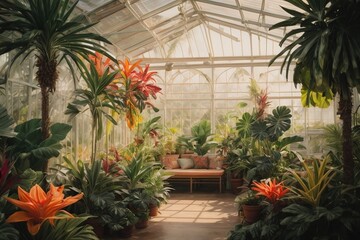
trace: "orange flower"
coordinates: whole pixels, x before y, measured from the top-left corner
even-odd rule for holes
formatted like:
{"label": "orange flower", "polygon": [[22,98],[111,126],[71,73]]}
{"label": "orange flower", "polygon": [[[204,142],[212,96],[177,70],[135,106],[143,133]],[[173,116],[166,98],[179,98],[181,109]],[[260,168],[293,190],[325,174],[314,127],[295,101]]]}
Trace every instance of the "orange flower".
{"label": "orange flower", "polygon": [[49,220],[50,224],[54,225],[54,220],[64,218],[55,215],[59,212],[62,212],[66,214],[70,217],[74,217],[71,214],[61,209],[78,201],[83,197],[83,193],[79,194],[75,196],[64,198],[63,189],[64,191],[64,186],[56,187],[50,184],[50,189],[46,194],[40,186],[36,184],[36,185],[31,188],[29,193],[24,190],[20,187],[18,187],[18,192],[19,200],[13,199],[6,196],[6,200],[23,210],[24,211],[18,211],[7,218],[6,223],[20,222],[27,221],[27,228],[31,235],[37,234],[42,224],[47,220]]}
{"label": "orange flower", "polygon": [[124,62],[120,60],[119,61],[119,62],[122,66],[122,73],[124,78],[127,79],[131,77],[131,76],[134,72],[135,68],[138,68],[140,65],[141,60],[136,61],[135,63],[131,64],[131,62],[126,58]]}
{"label": "orange flower", "polygon": [[108,58],[103,59],[104,56],[100,53],[99,52],[95,52],[95,55],[90,55],[89,58],[94,64],[99,76],[102,76],[106,68],[112,68],[113,70],[113,66],[111,64],[111,60]]}
{"label": "orange flower", "polygon": [[257,195],[262,195],[266,197],[269,202],[273,204],[282,198],[289,190],[283,186],[283,182],[277,183],[276,184],[276,179],[271,180],[262,182],[254,182],[255,187],[252,187],[252,190],[257,191]]}

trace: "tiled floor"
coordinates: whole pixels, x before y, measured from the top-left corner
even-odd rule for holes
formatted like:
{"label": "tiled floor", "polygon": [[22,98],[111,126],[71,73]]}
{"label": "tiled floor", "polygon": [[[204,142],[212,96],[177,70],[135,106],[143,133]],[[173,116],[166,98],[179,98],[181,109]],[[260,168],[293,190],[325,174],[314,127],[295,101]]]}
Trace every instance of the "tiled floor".
{"label": "tiled floor", "polygon": [[157,217],[151,219],[148,228],[141,230],[135,230],[133,236],[129,239],[152,240],[224,240],[229,232],[239,221],[234,203],[235,195],[224,193],[220,194],[206,193],[196,193],[192,194],[184,193],[173,193],[167,205],[162,206]]}

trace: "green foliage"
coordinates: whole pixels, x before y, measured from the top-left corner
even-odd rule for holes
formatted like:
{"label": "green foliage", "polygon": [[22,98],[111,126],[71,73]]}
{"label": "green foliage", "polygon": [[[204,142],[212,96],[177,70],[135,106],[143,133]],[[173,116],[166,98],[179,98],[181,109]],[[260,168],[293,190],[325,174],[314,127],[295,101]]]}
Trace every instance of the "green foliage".
{"label": "green foliage", "polygon": [[78,217],[55,220],[54,227],[47,221],[42,225],[39,232],[34,236],[32,236],[25,230],[25,224],[18,225],[19,228],[24,228],[21,232],[20,239],[25,240],[42,240],[46,239],[61,240],[81,240],[86,239],[93,240],[97,240],[99,239],[93,231],[93,228],[90,226],[85,224],[85,222],[90,216],[80,216]]}
{"label": "green foliage", "polygon": [[211,126],[209,121],[207,120],[201,120],[200,122],[194,125],[191,129],[191,136],[187,137],[182,137],[182,142],[185,147],[191,151],[193,151],[199,155],[200,156],[201,156],[205,155],[208,151],[217,146],[217,142],[213,141],[213,135],[211,132]]}
{"label": "green foliage", "polygon": [[126,207],[123,202],[119,201],[117,201],[113,204],[108,206],[108,207],[104,212],[104,213],[101,217],[102,221],[113,231],[117,231],[123,229],[127,226],[132,225],[136,223],[138,219],[133,212]]}
{"label": "green foliage", "polygon": [[75,98],[72,102],[68,104],[65,114],[70,115],[70,119],[73,119],[76,115],[89,109],[92,117],[92,145],[91,162],[95,161],[96,151],[96,142],[102,137],[103,131],[103,116],[105,118],[115,125],[117,124],[116,120],[112,117],[108,110],[115,112],[120,111],[117,109],[125,107],[121,99],[110,93],[109,86],[114,80],[117,72],[110,73],[108,67],[102,75],[99,75],[92,61],[90,65],[90,70],[86,69],[86,68],[82,70],[82,76],[87,86],[87,89],[75,89]]}
{"label": "green foliage", "polygon": [[[270,29],[285,27],[299,26],[285,35],[279,45],[281,45],[290,38],[295,37],[295,41],[285,47],[270,63],[280,56],[286,54],[282,67],[286,65],[286,74],[289,70],[289,67],[293,60],[297,60],[294,77],[294,82],[297,83],[307,84],[308,90],[324,93],[329,89],[339,93],[344,93],[344,88],[354,87],[358,87],[360,83],[360,71],[359,67],[360,57],[360,35],[357,30],[360,26],[358,13],[360,9],[360,3],[357,1],[335,1],[325,0],[321,1],[285,0],[289,3],[301,9],[301,11],[283,8],[292,17],[274,25]],[[300,78],[299,75],[308,75],[308,78]],[[331,95],[325,94],[324,95],[331,99]],[[311,79],[308,83],[303,80]]]}
{"label": "green foliage", "polygon": [[104,209],[115,202],[116,192],[121,190],[120,179],[107,174],[102,170],[101,161],[97,160],[92,164],[86,164],[79,159],[76,164],[72,163],[69,159],[65,158],[64,159],[66,166],[58,165],[56,169],[52,169],[56,172],[49,178],[55,180],[61,184],[65,184],[68,194],[73,195],[83,192],[84,194],[83,198],[72,206],[75,206],[74,212],[79,213],[86,213],[97,216],[101,216]]}
{"label": "green foliage", "polygon": [[9,115],[8,114],[6,108],[1,105],[0,106],[0,137],[6,137],[10,138],[15,136],[15,134],[12,128],[11,127],[14,123],[14,119]]}
{"label": "green foliage", "polygon": [[358,232],[359,217],[360,217],[359,213],[348,207],[334,206],[336,207],[308,207],[297,204],[292,204],[282,210],[288,215],[280,221],[281,226],[287,230],[284,234],[284,239],[335,239],[343,240],[352,239],[356,239]]}
{"label": "green foliage", "polygon": [[0,240],[15,240],[19,239],[19,233],[16,228],[15,229],[13,225],[6,223],[5,222],[5,218],[4,214],[0,212]]}
{"label": "green foliage", "polygon": [[161,167],[160,163],[153,162],[151,157],[144,151],[140,151],[132,158],[128,165],[122,165],[121,167],[124,173],[125,179],[123,183],[125,188],[130,191],[132,190],[145,188],[147,186],[145,182],[147,178],[151,175],[153,171],[159,170]]}
{"label": "green foliage", "polygon": [[55,123],[50,126],[50,135],[47,139],[43,140],[41,132],[41,119],[32,119],[19,125],[17,125],[14,130],[17,135],[13,138],[7,140],[8,149],[6,153],[12,160],[16,160],[15,167],[21,171],[23,171],[29,167],[35,170],[40,170],[43,162],[48,160],[50,158],[59,156],[62,146],[60,142],[66,138],[67,134],[71,129],[70,125],[62,123]]}
{"label": "green foliage", "polygon": [[312,161],[312,166],[311,168],[305,160],[302,163],[306,173],[305,177],[300,176],[300,174],[293,170],[289,169],[296,183],[300,185],[298,187],[293,186],[291,189],[298,197],[315,208],[321,204],[322,195],[328,186],[331,180],[335,175],[334,169],[329,169],[327,165],[328,161],[328,158],[325,158],[323,161],[316,159]]}
{"label": "green foliage", "polygon": [[50,0],[46,1],[34,0],[17,1],[9,0],[3,0],[0,4],[0,8],[3,17],[0,20],[0,33],[4,33],[8,34],[16,32],[15,39],[0,41],[0,55],[13,51],[15,51],[15,55],[11,60],[8,72],[17,59],[29,57],[32,52],[37,52],[37,59],[41,59],[49,63],[55,60],[65,61],[72,71],[74,71],[74,66],[86,68],[83,63],[83,59],[88,59],[88,55],[93,55],[95,51],[102,53],[116,61],[111,55],[106,52],[101,42],[112,44],[107,40],[98,34],[87,31],[95,24],[86,24],[84,16],[73,14],[78,1],[73,2],[68,0]]}
{"label": "green foliage", "polygon": [[276,176],[279,172],[283,172],[284,170],[296,156],[286,148],[291,144],[303,141],[303,138],[299,136],[283,137],[283,134],[291,127],[291,118],[290,109],[284,106],[279,106],[264,118],[257,118],[257,113],[244,113],[237,123],[236,128],[238,132],[238,138],[232,141],[231,151],[228,153],[227,162],[229,165],[229,170],[233,172],[242,173],[250,180],[254,179],[258,180]]}

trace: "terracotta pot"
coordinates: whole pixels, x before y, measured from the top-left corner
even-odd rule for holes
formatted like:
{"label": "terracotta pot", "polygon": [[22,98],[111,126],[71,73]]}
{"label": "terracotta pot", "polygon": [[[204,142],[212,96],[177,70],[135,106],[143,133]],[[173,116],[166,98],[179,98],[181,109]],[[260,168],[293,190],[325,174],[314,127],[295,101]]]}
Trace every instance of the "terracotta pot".
{"label": "terracotta pot", "polygon": [[230,180],[231,186],[231,190],[233,194],[239,194],[241,192],[241,188],[240,188],[243,184],[243,179],[241,178],[231,178]]}
{"label": "terracotta pot", "polygon": [[143,219],[139,220],[135,225],[135,228],[138,229],[143,229],[148,227],[149,220],[147,219]]}
{"label": "terracotta pot", "polygon": [[85,224],[87,224],[93,227],[93,230],[96,235],[100,238],[103,238],[105,234],[104,227],[105,226],[102,226],[99,218],[90,218],[85,221]]}
{"label": "terracotta pot", "polygon": [[158,206],[151,204],[149,206],[149,215],[150,217],[154,217],[158,215],[159,210]]}
{"label": "terracotta pot", "polygon": [[261,212],[263,208],[261,205],[242,205],[242,209],[244,217],[245,222],[249,223],[250,224],[254,223],[260,219],[261,213]]}

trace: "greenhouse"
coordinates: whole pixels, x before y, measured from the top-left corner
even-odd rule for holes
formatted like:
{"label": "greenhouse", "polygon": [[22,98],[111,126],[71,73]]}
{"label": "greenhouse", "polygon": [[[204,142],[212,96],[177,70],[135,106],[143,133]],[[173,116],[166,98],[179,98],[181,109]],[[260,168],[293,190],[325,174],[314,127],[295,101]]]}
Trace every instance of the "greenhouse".
{"label": "greenhouse", "polygon": [[[295,239],[356,239],[360,230],[360,129],[359,125],[360,53],[360,0],[47,0],[0,0],[0,177],[0,239],[102,239],[226,239],[230,240]],[[248,217],[248,205],[257,211],[257,215]]]}

